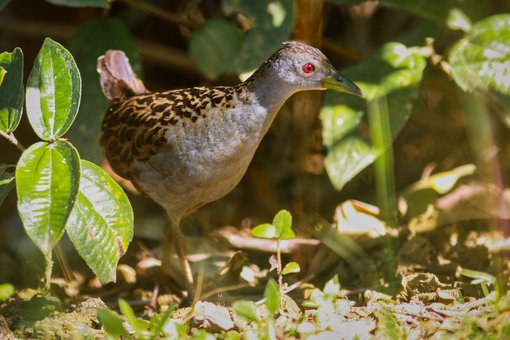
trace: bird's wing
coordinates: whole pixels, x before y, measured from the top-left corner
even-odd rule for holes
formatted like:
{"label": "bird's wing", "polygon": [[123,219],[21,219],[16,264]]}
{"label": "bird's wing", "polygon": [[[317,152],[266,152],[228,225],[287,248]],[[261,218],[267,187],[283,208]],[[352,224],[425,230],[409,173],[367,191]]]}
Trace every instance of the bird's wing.
{"label": "bird's wing", "polygon": [[[169,149],[168,130],[180,129],[185,133],[199,125],[203,128],[207,128],[207,124],[195,124],[200,120],[208,120],[211,115],[224,112],[233,106],[233,102],[238,90],[234,87],[216,87],[212,88],[200,87],[186,89],[151,93],[134,96],[122,101],[113,101],[104,118],[102,127],[101,144],[112,167],[121,177],[133,180],[131,165],[134,160],[146,162],[164,147]],[[180,142],[174,139],[173,143]]]}

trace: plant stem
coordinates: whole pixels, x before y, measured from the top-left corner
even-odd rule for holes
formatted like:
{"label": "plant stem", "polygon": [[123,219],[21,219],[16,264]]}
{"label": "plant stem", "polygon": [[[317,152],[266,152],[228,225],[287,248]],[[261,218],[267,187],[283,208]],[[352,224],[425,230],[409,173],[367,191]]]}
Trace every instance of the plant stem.
{"label": "plant stem", "polygon": [[161,8],[141,1],[129,0],[119,0],[130,6],[139,10],[155,16],[172,23],[179,25],[184,25],[188,27],[193,28],[195,24],[178,14],[172,13]]}
{"label": "plant stem", "polygon": [[283,287],[282,265],[281,257],[280,240],[281,239],[278,239],[276,240],[277,244],[277,260],[278,266],[277,270],[278,274],[278,283],[280,292],[282,291]]}
{"label": "plant stem", "polygon": [[25,147],[17,140],[12,132],[10,133],[6,133],[2,131],[0,131],[0,136],[4,137],[6,139],[11,143],[14,145],[22,152],[25,150]]}
{"label": "plant stem", "polygon": [[45,269],[44,286],[44,290],[47,294],[50,290],[50,284],[52,273],[53,264],[52,255],[52,251],[50,250],[49,252],[45,254]]}

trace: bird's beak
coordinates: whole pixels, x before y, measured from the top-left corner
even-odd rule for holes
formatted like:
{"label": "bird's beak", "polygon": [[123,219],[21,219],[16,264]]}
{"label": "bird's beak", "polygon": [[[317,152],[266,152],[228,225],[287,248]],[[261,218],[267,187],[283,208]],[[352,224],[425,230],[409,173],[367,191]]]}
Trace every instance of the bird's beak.
{"label": "bird's beak", "polygon": [[358,96],[363,97],[363,94],[360,88],[353,82],[339,73],[335,72],[332,76],[326,78],[321,82],[325,88]]}

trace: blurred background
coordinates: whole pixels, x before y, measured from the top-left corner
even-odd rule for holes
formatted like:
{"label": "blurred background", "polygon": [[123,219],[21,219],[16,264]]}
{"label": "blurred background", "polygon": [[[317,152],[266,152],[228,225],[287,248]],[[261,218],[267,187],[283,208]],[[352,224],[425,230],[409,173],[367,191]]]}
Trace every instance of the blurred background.
{"label": "blurred background", "polygon": [[[510,0],[359,1],[355,0],[114,0],[62,1],[0,0],[0,52],[23,48],[26,79],[45,36],[62,43],[74,55],[83,79],[82,103],[76,122],[66,137],[77,147],[81,157],[106,167],[98,141],[100,126],[107,104],[99,86],[95,60],[108,49],[123,49],[150,90],[237,84],[254,70],[286,40],[300,40],[320,48],[338,69],[359,85],[367,96],[363,99],[335,93],[299,93],[288,101],[263,141],[244,179],[233,192],[183,221],[183,232],[189,236],[191,254],[221,252],[223,263],[239,248],[248,253],[251,261],[267,268],[267,256],[273,249],[252,241],[246,229],[268,221],[283,207],[292,213],[299,238],[288,245],[285,256],[301,264],[302,271],[295,280],[311,272],[319,278],[329,278],[337,272],[346,288],[382,287],[398,293],[400,277],[415,272],[430,272],[449,284],[459,279],[457,266],[493,273],[507,283],[507,261],[510,209],[509,175],[510,79]],[[16,196],[13,189],[0,207],[0,282],[10,282],[19,287],[36,286],[43,272],[43,257],[24,232],[16,207]],[[166,216],[159,206],[140,195],[124,182],[135,213],[135,239],[122,262],[135,268],[141,259],[159,254]],[[88,281],[93,276],[65,237],[54,276],[61,276],[72,270]],[[5,140],[0,139],[0,163],[15,164],[21,153]],[[37,140],[24,115],[15,136],[26,147]]]}

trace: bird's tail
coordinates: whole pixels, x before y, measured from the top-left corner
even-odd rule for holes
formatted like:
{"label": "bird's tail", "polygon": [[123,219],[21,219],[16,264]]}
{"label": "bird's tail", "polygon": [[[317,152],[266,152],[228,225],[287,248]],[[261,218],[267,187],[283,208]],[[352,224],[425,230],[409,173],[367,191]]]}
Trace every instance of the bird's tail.
{"label": "bird's tail", "polygon": [[104,55],[99,57],[97,61],[97,70],[100,75],[100,83],[104,94],[110,101],[117,100],[124,100],[134,95],[142,94],[148,92],[143,83],[134,73],[128,59],[124,53],[124,52],[117,50],[108,50]]}

